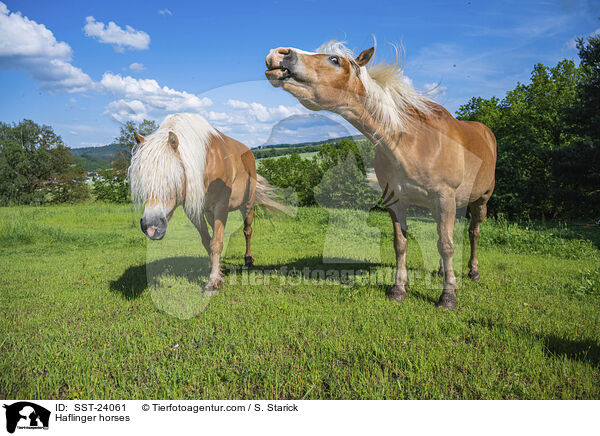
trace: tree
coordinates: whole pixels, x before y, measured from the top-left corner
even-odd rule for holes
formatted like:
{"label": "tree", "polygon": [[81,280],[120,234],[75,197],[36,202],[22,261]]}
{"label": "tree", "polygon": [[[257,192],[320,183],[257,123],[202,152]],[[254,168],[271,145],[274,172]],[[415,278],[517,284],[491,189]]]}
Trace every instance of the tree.
{"label": "tree", "polygon": [[87,188],[83,179],[83,169],[75,165],[75,160],[59,136],[55,134],[50,126],[39,125],[30,120],[24,120],[16,124],[0,123],[0,203],[4,204],[17,203],[27,204],[32,203],[41,203],[51,201],[72,201],[86,196]]}
{"label": "tree", "polygon": [[154,132],[159,126],[152,120],[145,119],[137,124],[133,121],[127,121],[120,129],[120,136],[115,139],[117,143],[125,147],[125,150],[118,152],[115,160],[113,163],[113,167],[118,170],[126,170],[129,166],[131,161],[132,151],[134,147],[137,143],[134,134],[134,130],[143,137],[144,137]]}
{"label": "tree", "polygon": [[596,220],[600,217],[600,63],[600,35],[588,37],[587,41],[579,39],[577,43],[581,60],[579,82],[575,101],[567,110],[566,118],[570,121],[570,130],[576,137],[571,146],[558,150],[554,159],[553,172],[557,182],[557,202],[561,208],[573,215],[582,216]]}
{"label": "tree", "polygon": [[580,72],[571,60],[563,60],[554,67],[548,67],[541,64],[535,65],[528,84],[519,84],[501,101],[494,97],[490,99],[474,98],[457,110],[457,118],[481,122],[489,126],[496,136],[498,145],[498,154],[495,192],[490,201],[489,208],[491,213],[501,212],[513,217],[525,218],[532,217],[552,217],[562,212],[555,197],[557,192],[556,180],[553,173],[553,160],[558,150],[571,145],[575,138],[570,129],[570,123],[565,116],[565,110],[573,105],[576,99]]}
{"label": "tree", "polygon": [[336,163],[324,172],[321,182],[314,188],[315,198],[321,206],[331,208],[336,208],[368,210],[377,204],[380,197],[380,193],[372,189],[368,184],[365,177],[364,169],[361,171],[361,162],[357,162],[354,153],[349,153],[345,156],[339,156]]}
{"label": "tree", "polygon": [[78,201],[86,199],[90,197],[90,191],[85,180],[86,174],[83,168],[83,162],[78,163],[67,147],[59,143],[55,148],[50,149],[50,157],[53,170],[53,176],[51,182],[45,185],[45,190],[50,196],[49,201],[60,203]]}
{"label": "tree", "polygon": [[119,137],[115,138],[115,142],[123,146],[124,149],[116,153],[115,159],[112,163],[112,168],[104,169],[99,172],[100,178],[94,182],[93,192],[97,200],[121,203],[129,202],[129,187],[127,177],[127,170],[130,166],[133,148],[136,146],[137,142],[135,138],[134,131],[142,136],[146,136],[154,132],[158,127],[154,121],[145,119],[137,124],[133,121],[127,121],[120,129],[120,133]]}

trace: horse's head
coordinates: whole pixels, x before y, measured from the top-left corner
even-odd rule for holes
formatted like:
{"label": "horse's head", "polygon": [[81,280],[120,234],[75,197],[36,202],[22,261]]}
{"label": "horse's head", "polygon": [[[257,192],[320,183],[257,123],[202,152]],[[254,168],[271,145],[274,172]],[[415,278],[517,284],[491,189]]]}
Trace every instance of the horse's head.
{"label": "horse's head", "polygon": [[271,84],[276,87],[281,87],[296,97],[307,108],[313,110],[329,110],[335,112],[342,112],[350,106],[352,99],[365,94],[365,89],[360,79],[361,68],[368,63],[374,52],[373,47],[364,51],[356,58],[346,57],[336,54],[324,54],[308,52],[290,47],[280,47],[271,50],[266,58],[267,71],[265,73]]}
{"label": "horse's head", "polygon": [[132,157],[132,163],[129,169],[129,175],[133,201],[144,205],[144,211],[140,223],[141,230],[152,240],[161,240],[165,235],[169,221],[175,209],[182,203],[185,196],[185,173],[182,167],[178,151],[179,142],[175,133],[169,132],[166,141],[169,146],[162,146],[160,137],[152,140],[159,144],[146,145],[143,137],[134,132],[138,146],[135,150]]}

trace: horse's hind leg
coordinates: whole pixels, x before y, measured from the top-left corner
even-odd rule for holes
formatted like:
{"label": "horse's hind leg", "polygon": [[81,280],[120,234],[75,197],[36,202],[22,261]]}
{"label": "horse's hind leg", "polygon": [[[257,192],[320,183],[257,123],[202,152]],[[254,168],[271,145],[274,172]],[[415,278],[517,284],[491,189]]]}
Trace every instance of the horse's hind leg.
{"label": "horse's hind leg", "polygon": [[456,213],[456,208],[454,192],[446,192],[441,194],[437,201],[433,212],[437,223],[438,238],[438,250],[442,259],[443,273],[443,292],[437,304],[437,307],[453,310],[457,304],[456,293],[456,279],[452,263],[454,251],[453,232]]}
{"label": "horse's hind leg", "polygon": [[468,265],[469,267],[469,278],[474,281],[478,281],[480,279],[480,275],[478,267],[477,252],[477,243],[480,232],[480,225],[485,218],[487,213],[487,200],[480,199],[468,205],[471,215],[469,227],[469,236],[471,252]]}
{"label": "horse's hind leg", "polygon": [[245,266],[249,268],[253,267],[253,259],[251,251],[252,224],[253,218],[253,208],[249,208],[251,209],[245,214],[242,212],[244,219],[244,233],[246,241],[246,251],[244,261],[245,259]]}

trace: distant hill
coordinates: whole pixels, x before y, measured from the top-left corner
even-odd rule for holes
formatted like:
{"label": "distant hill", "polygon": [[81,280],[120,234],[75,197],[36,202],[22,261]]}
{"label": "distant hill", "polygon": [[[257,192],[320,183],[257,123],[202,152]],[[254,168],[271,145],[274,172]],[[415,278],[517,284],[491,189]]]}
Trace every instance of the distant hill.
{"label": "distant hill", "polygon": [[126,148],[119,144],[112,144],[103,146],[93,147],[74,148],[70,150],[72,155],[76,157],[78,161],[83,162],[85,172],[86,171],[96,171],[103,168],[110,167],[113,160],[114,160],[117,153],[122,150],[126,150]]}
{"label": "distant hill", "polygon": [[[277,156],[291,154],[295,152],[300,153],[309,153],[318,151],[323,144],[339,142],[344,139],[349,139],[354,141],[367,139],[362,135],[354,135],[311,142],[306,142],[294,144],[281,144],[261,146],[251,149],[257,159]],[[111,144],[106,146],[75,148],[71,149],[71,153],[79,161],[83,162],[85,171],[96,171],[101,169],[110,167],[117,153],[122,150],[126,150],[126,148],[119,144]]]}
{"label": "distant hill", "polygon": [[291,144],[286,144],[266,145],[257,147],[252,150],[258,150],[267,149],[292,147],[296,148],[300,148],[309,146],[320,145],[326,143],[335,143],[340,141],[344,139],[348,139],[353,141],[366,139],[365,135],[352,135],[348,136],[345,136],[333,138],[311,142],[306,142]]}
{"label": "distant hill", "polygon": [[295,153],[301,154],[306,158],[313,156],[319,151],[324,144],[336,143],[346,139],[354,142],[367,140],[363,135],[352,135],[312,142],[306,142],[294,144],[287,144],[267,145],[251,149],[256,159],[274,158]]}

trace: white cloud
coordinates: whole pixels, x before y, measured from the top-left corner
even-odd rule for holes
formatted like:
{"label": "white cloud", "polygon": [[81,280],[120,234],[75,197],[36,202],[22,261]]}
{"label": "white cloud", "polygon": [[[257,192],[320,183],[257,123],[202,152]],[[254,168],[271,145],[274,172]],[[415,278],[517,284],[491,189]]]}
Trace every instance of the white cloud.
{"label": "white cloud", "polygon": [[409,77],[403,74],[401,77],[404,82],[412,88],[414,88],[413,80]]}
{"label": "white cloud", "polygon": [[92,15],[86,18],[86,24],[83,29],[86,36],[97,38],[101,43],[112,44],[116,52],[124,52],[126,48],[138,50],[144,50],[149,48],[150,41],[150,37],[146,32],[135,29],[128,25],[123,29],[115,23],[111,21],[106,26],[104,23],[96,21]]}
{"label": "white cloud", "polygon": [[[116,119],[143,118],[153,109],[171,112],[188,110],[197,111],[213,104],[209,98],[200,98],[196,95],[162,86],[152,79],[137,80],[129,76],[123,77],[106,72],[100,82],[95,82],[80,69],[70,64],[72,49],[68,44],[56,40],[52,32],[43,25],[35,22],[17,12],[11,13],[4,3],[0,2],[0,69],[23,69],[34,79],[40,82],[42,88],[55,92],[84,92],[92,90],[111,93],[121,99],[110,104],[107,109]],[[87,30],[93,33],[97,27],[110,32],[114,24],[110,22],[107,30],[102,23],[95,23],[90,16],[87,23],[91,25]],[[105,42],[131,46],[136,44],[135,40],[117,42],[102,34],[106,38]],[[134,71],[140,71],[145,67],[139,63],[132,63],[129,68]],[[136,35],[135,31],[129,27],[125,33]],[[77,100],[70,99],[71,104]]]}
{"label": "white cloud", "polygon": [[110,103],[107,107],[107,112],[116,119],[121,120],[125,119],[140,120],[146,117],[151,110],[157,110],[171,112],[193,111],[198,112],[214,103],[207,97],[202,98],[184,91],[177,91],[165,86],[161,87],[154,79],[136,79],[129,76],[124,77],[109,72],[104,74],[100,83],[102,89],[120,97],[125,98]]}
{"label": "white cloud", "polygon": [[166,16],[166,15],[170,16],[174,15],[172,13],[169,9],[165,8],[165,9],[158,10],[158,13],[161,15]]}
{"label": "white cloud", "polygon": [[251,118],[264,123],[277,121],[290,116],[305,113],[303,110],[296,106],[285,106],[281,105],[276,107],[269,108],[259,103],[255,102],[248,103],[248,102],[231,99],[224,103],[228,106],[238,110],[244,110]]}
{"label": "white cloud", "polygon": [[140,63],[135,62],[131,64],[130,64],[129,68],[131,71],[138,72],[145,70],[145,66],[144,65]]}
{"label": "white cloud", "polygon": [[73,130],[71,130],[70,129],[69,134],[77,136],[78,134],[79,133]]}
{"label": "white cloud", "polygon": [[121,95],[130,99],[137,99],[155,108],[170,111],[198,110],[212,105],[212,101],[208,97],[200,98],[194,94],[183,91],[177,91],[165,86],[161,87],[154,79],[136,79],[129,76],[123,77],[119,74],[115,74],[108,72],[104,74],[100,83],[104,89],[117,95]]}
{"label": "white cloud", "polygon": [[146,106],[140,100],[130,100],[128,101],[121,99],[120,100],[109,103],[104,113],[109,115],[118,122],[132,121],[139,122],[143,121],[148,115]]}
{"label": "white cloud", "polygon": [[445,96],[447,92],[447,87],[445,86],[441,86],[439,82],[435,82],[433,83],[427,83],[423,86],[425,86],[424,92],[429,98],[434,99]]}
{"label": "white cloud", "polygon": [[73,97],[71,97],[70,99],[69,97],[69,102],[74,104],[75,103],[78,101]]}
{"label": "white cloud", "polygon": [[215,112],[211,111],[206,114],[206,118],[210,121],[219,121],[223,122],[225,121],[230,122],[233,120],[232,119],[229,115],[229,114],[222,112]]}
{"label": "white cloud", "polygon": [[57,92],[81,92],[91,89],[94,84],[90,77],[80,69],[70,64],[73,49],[66,43],[57,41],[52,32],[43,25],[23,16],[18,12],[10,12],[5,4],[0,1],[0,68],[24,70],[34,79],[40,81],[42,88]]}

